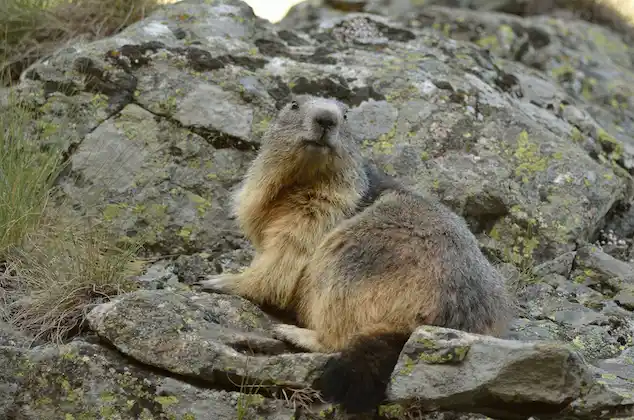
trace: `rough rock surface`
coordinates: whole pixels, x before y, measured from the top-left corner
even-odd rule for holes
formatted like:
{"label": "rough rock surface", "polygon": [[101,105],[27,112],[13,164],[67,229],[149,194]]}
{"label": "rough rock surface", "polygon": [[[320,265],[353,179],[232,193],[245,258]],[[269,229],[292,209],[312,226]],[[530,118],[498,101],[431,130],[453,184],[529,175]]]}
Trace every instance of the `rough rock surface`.
{"label": "rough rock surface", "polygon": [[[609,408],[621,408],[633,404],[631,391],[608,387],[599,379],[603,372],[589,368],[577,353],[556,343],[549,342],[504,340],[462,333],[449,329],[422,327],[413,333],[403,350],[388,391],[388,397],[395,406],[403,407],[409,402],[420,408],[476,410],[480,413],[504,419],[525,418],[525,412],[539,418],[555,415],[594,418],[602,418],[601,412]],[[596,402],[597,398],[601,401],[598,408]]]}
{"label": "rough rock surface", "polygon": [[88,319],[92,329],[115,346],[123,353],[149,365],[216,385],[226,385],[231,381],[238,384],[251,379],[261,385],[273,385],[300,388],[309,387],[314,375],[327,359],[323,355],[314,353],[290,354],[284,343],[273,338],[268,332],[272,322],[259,308],[243,299],[233,296],[155,291],[142,291],[129,294],[93,309]]}
{"label": "rough rock surface", "polygon": [[5,322],[0,321],[0,346],[27,347],[29,343],[29,338],[24,334]]}
{"label": "rough rock surface", "polygon": [[75,341],[59,347],[42,347],[31,350],[21,350],[10,347],[0,347],[0,358],[3,368],[0,374],[0,418],[7,419],[184,419],[235,420],[238,412],[245,418],[288,420],[293,418],[293,409],[284,407],[282,401],[274,401],[255,394],[209,390],[201,388],[175,378],[154,373],[131,363],[116,352],[100,345],[81,341]]}
{"label": "rough rock surface", "polygon": [[28,347],[28,340],[2,324],[0,329],[0,394],[0,418],[19,419],[68,418],[210,419],[239,418],[341,418],[335,407],[319,404],[308,387],[329,355],[301,353],[272,338],[268,330],[276,320],[242,299],[195,292],[188,286],[207,274],[237,270],[249,263],[253,253],[228,213],[228,197],[257,151],[262,133],[289,93],[308,93],[339,98],[350,106],[349,122],[366,155],[415,190],[431,192],[465,218],[492,262],[507,262],[504,271],[517,290],[518,313],[503,340],[425,327],[415,332],[402,353],[379,418],[464,419],[566,418],[595,419],[634,415],[634,339],[634,296],[632,178],[634,171],[634,51],[618,32],[586,21],[496,8],[493,3],[510,5],[513,1],[425,2],[387,1],[335,2],[347,12],[301,4],[278,26],[255,17],[250,8],[238,0],[188,1],[168,6],[112,37],[63,49],[28,69],[15,90],[39,115],[33,128],[49,134],[66,151],[72,166],[59,182],[79,213],[91,213],[114,225],[121,238],[142,237],[146,252],[158,260],[138,279],[144,290],[119,297],[92,310],[88,322],[100,341],[78,340],[65,345]]}
{"label": "rough rock surface", "polygon": [[[631,113],[628,90],[633,85],[627,46],[601,28],[593,28],[610,47],[601,49],[601,69],[596,69],[596,46],[582,22],[567,23],[565,31],[549,21],[523,21],[514,16],[468,13],[460,17],[461,38],[469,38],[469,28],[500,30],[512,41],[534,26],[543,64],[552,67],[539,71],[522,63],[514,54],[510,60],[503,44],[489,54],[479,43],[447,39],[447,30],[436,31],[432,22],[457,18],[455,9],[424,8],[428,21],[396,23],[380,16],[352,14],[295,32],[277,28],[253,16],[244,4],[227,2],[217,6],[185,1],[155,14],[112,38],[63,50],[25,72],[21,89],[33,94],[28,98],[43,109],[47,123],[65,129],[56,119],[68,114],[77,122],[69,129],[79,134],[71,159],[73,180],[65,188],[85,212],[100,212],[119,227],[122,235],[145,235],[148,248],[163,253],[209,252],[215,258],[245,244],[228,215],[227,196],[239,180],[277,106],[290,93],[306,92],[337,97],[353,106],[350,117],[356,138],[375,162],[416,189],[432,191],[468,220],[492,255],[519,263],[527,259],[541,262],[573,249],[576,241],[591,239],[604,217],[627,194]],[[594,82],[577,80],[577,66],[592,68]],[[579,36],[575,51],[569,51],[572,37]],[[619,113],[610,108],[611,99],[618,101]],[[590,92],[588,101],[576,89]]]}

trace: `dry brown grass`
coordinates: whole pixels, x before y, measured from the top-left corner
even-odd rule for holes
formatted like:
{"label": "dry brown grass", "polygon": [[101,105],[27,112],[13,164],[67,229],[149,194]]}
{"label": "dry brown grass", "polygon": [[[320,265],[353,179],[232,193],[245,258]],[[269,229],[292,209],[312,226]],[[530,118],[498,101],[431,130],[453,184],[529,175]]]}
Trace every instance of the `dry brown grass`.
{"label": "dry brown grass", "polygon": [[[0,110],[0,320],[5,320],[38,339],[56,342],[64,341],[83,329],[86,312],[94,305],[111,296],[137,288],[128,275],[140,271],[134,259],[139,244],[131,243],[120,248],[107,226],[93,225],[87,220],[79,220],[64,209],[65,204],[54,206],[50,199],[56,179],[63,167],[60,150],[42,149],[41,145],[50,139],[35,131],[30,123],[35,115],[10,97],[9,106]],[[166,0],[0,0],[0,82],[7,84],[16,80],[25,68],[39,58],[80,39],[93,40],[114,34],[130,24],[142,18]],[[64,144],[64,140],[47,143]],[[53,135],[63,135],[63,129]]]}
{"label": "dry brown grass", "polygon": [[0,278],[0,289],[4,289],[8,303],[8,321],[35,338],[55,342],[62,342],[83,330],[87,312],[96,304],[103,302],[115,295],[135,290],[138,285],[129,277],[138,271],[135,256],[138,247],[133,244],[122,248],[115,245],[116,239],[105,226],[93,225],[85,221],[59,215],[58,210],[53,210],[54,217],[50,219],[51,224],[41,226],[40,230],[28,234],[23,247],[14,249],[7,258],[5,275]]}
{"label": "dry brown grass", "polygon": [[94,40],[115,34],[127,26],[143,18],[165,1],[161,0],[1,0],[0,5],[0,73],[5,74],[4,83],[17,80],[21,72],[37,59],[65,45],[81,39]]}

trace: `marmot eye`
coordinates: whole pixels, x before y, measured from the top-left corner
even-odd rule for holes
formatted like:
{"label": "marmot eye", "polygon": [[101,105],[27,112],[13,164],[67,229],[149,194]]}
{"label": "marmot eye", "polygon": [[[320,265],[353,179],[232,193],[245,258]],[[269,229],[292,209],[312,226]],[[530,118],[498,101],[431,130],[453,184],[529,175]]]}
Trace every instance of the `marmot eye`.
{"label": "marmot eye", "polygon": [[347,120],[347,112],[343,114],[343,116],[344,120]]}
{"label": "marmot eye", "polygon": [[295,110],[299,109],[299,105],[297,101],[292,101],[291,104],[291,109]]}

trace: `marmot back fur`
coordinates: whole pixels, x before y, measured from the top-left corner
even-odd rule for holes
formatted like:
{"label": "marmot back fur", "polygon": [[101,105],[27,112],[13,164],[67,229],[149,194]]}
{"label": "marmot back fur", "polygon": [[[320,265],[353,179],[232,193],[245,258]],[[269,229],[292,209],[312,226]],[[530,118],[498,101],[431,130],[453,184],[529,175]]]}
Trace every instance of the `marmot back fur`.
{"label": "marmot back fur", "polygon": [[267,304],[294,311],[300,326],[281,324],[276,327],[276,336],[307,350],[317,352],[341,352],[340,357],[332,358],[314,385],[326,400],[339,404],[349,413],[367,412],[384,400],[386,387],[403,346],[415,328],[421,325],[434,325],[496,336],[506,324],[511,306],[503,278],[480,251],[477,241],[463,219],[436,200],[412,192],[364,162],[359,147],[349,133],[345,105],[334,100],[300,94],[284,106],[263,137],[261,148],[235,196],[234,208],[238,223],[257,251],[254,260],[244,272],[237,274],[221,274],[199,283],[206,289],[237,294],[259,304]]}

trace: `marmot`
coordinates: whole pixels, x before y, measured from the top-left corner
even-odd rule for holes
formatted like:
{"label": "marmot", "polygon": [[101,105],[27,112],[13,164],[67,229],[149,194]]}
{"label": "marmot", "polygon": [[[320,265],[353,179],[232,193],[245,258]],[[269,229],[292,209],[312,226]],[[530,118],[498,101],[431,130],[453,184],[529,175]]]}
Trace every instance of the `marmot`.
{"label": "marmot", "polygon": [[442,326],[475,333],[497,335],[506,324],[511,306],[503,278],[480,251],[477,241],[464,220],[439,202],[410,191],[365,161],[347,126],[347,106],[339,101],[308,95],[297,95],[281,109],[263,137],[260,149],[235,195],[234,210],[239,225],[257,251],[250,266],[240,274],[219,274],[198,283],[203,289],[236,294],[255,302],[293,311],[301,327],[285,324],[274,327],[277,337],[312,352],[342,352],[327,363],[323,373],[313,385],[326,400],[337,403],[349,413],[362,413],[376,408],[385,398],[386,387],[403,346],[415,328],[423,324]]}

